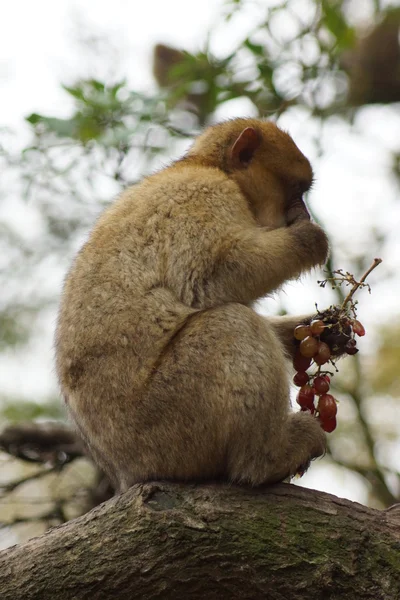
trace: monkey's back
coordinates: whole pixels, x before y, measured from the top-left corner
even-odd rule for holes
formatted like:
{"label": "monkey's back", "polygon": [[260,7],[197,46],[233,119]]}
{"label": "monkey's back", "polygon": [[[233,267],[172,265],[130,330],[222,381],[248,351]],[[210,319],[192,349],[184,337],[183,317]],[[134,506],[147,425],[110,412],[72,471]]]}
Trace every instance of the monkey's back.
{"label": "monkey's back", "polygon": [[220,170],[198,168],[193,177],[193,169],[189,170],[182,166],[169,175],[168,169],[145,180],[140,184],[129,189],[108,209],[102,214],[93,229],[87,242],[77,256],[67,277],[61,299],[56,338],[57,369],[62,386],[68,381],[71,386],[71,364],[100,356],[113,348],[130,347],[138,358],[138,369],[145,357],[155,361],[171,338],[193,312],[234,299],[215,296],[212,289],[212,273],[215,269],[215,264],[223,258],[225,240],[231,233],[233,219],[242,227],[246,219],[251,223],[252,217],[244,199],[235,185]]}
{"label": "monkey's back", "polygon": [[171,341],[185,326],[189,319],[200,311],[232,299],[214,296],[210,279],[216,263],[223,254],[226,235],[231,235],[232,219],[242,225],[247,220],[252,223],[252,215],[236,186],[218,169],[185,169],[184,165],[169,176],[168,170],[151,177],[126,191],[99,219],[84,246],[76,258],[66,279],[61,301],[56,336],[56,366],[62,392],[81,433],[93,450],[92,435],[98,427],[103,430],[106,421],[109,425],[109,444],[113,446],[112,438],[119,435],[117,423],[129,417],[134,420],[133,407],[143,402],[143,392],[157,369]]}

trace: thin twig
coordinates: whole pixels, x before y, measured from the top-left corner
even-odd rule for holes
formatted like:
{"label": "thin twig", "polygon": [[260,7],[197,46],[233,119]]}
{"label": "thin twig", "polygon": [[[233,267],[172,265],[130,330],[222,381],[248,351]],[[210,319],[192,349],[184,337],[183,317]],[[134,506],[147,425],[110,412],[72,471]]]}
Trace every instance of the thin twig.
{"label": "thin twig", "polygon": [[351,299],[354,294],[359,287],[362,286],[368,276],[382,261],[383,260],[379,258],[375,258],[372,264],[366,272],[364,273],[359,282],[355,282],[352,287],[350,291],[343,301],[342,306],[341,308],[344,309],[346,305]]}

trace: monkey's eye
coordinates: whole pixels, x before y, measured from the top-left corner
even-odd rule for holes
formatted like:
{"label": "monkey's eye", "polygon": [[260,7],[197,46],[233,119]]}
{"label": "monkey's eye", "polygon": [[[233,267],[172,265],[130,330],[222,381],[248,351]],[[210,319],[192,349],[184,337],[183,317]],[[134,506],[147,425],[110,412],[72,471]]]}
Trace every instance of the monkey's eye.
{"label": "monkey's eye", "polygon": [[297,184],[292,186],[290,192],[290,202],[294,202],[302,198],[304,187],[299,183]]}
{"label": "monkey's eye", "polygon": [[291,200],[294,201],[300,198],[302,198],[303,194],[307,192],[311,187],[313,182],[309,180],[302,180],[304,181],[299,181],[294,184],[291,188],[290,193]]}
{"label": "monkey's eye", "polygon": [[303,200],[303,194],[307,192],[312,186],[312,181],[308,179],[309,180],[302,180],[293,182],[289,189],[289,191],[286,202],[286,206],[289,207],[295,203],[302,202]]}

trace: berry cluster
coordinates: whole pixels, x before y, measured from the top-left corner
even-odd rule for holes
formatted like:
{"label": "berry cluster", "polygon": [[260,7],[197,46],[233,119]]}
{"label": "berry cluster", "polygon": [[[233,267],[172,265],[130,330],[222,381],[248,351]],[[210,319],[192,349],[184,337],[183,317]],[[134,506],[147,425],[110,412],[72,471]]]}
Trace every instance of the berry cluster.
{"label": "berry cluster", "polygon": [[[333,308],[325,313],[324,319],[315,319],[308,325],[298,325],[294,330],[294,336],[300,343],[294,357],[293,364],[296,371],[293,380],[294,384],[300,388],[296,399],[302,411],[309,411],[318,418],[323,429],[327,432],[332,432],[336,427],[337,402],[333,396],[329,394],[331,373],[320,368],[329,362],[334,365],[331,356],[338,350],[337,346],[330,347],[326,341],[332,339],[336,340],[340,338],[344,339],[343,348],[345,353],[353,355],[358,352],[354,335],[365,336],[365,329],[357,319],[351,319],[339,310]],[[318,367],[314,375],[306,372],[313,365]],[[318,399],[316,406],[314,401],[317,395]],[[321,341],[321,336],[325,336],[325,341]],[[333,338],[331,331],[336,333]]]}

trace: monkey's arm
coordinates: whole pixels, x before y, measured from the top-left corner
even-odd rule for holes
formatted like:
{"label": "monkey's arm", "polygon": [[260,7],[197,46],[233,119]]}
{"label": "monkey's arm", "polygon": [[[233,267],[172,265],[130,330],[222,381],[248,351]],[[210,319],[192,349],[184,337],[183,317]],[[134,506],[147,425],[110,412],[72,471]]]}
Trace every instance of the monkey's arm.
{"label": "monkey's arm", "polygon": [[316,315],[300,315],[296,316],[288,315],[283,316],[269,317],[265,318],[273,328],[275,332],[283,344],[287,355],[293,360],[295,352],[298,347],[298,343],[293,336],[293,332],[295,327],[300,324],[308,324]]}
{"label": "monkey's arm", "polygon": [[285,281],[298,277],[301,273],[325,261],[328,251],[328,243],[327,238],[323,230],[315,224],[308,221],[299,221],[290,226],[272,230],[254,227],[241,228],[226,238],[226,244],[219,262],[214,270],[212,281],[216,298],[225,301],[234,301],[248,304],[280,287]]}

